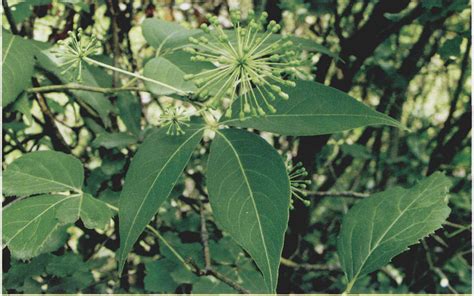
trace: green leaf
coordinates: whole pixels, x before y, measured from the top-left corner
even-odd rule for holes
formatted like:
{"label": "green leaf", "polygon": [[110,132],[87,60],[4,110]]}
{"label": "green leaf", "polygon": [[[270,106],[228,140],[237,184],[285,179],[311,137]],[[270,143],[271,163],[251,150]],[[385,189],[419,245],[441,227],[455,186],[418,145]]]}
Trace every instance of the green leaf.
{"label": "green leaf", "polygon": [[35,60],[32,51],[31,43],[29,41],[13,35],[2,29],[2,34],[3,38],[2,43],[2,108],[13,102],[23,90],[31,85],[31,78],[33,74]]}
{"label": "green leaf", "polygon": [[168,95],[176,93],[176,89],[180,90],[182,92],[190,92],[196,90],[195,85],[190,81],[183,80],[186,73],[184,72],[178,67],[165,58],[161,57],[151,59],[145,66],[144,69],[144,76],[158,81],[175,88],[173,89],[151,82],[145,81],[145,85],[149,91],[157,95]]}
{"label": "green leaf", "polygon": [[19,290],[23,286],[25,281],[30,278],[34,276],[38,276],[44,273],[46,267],[48,263],[51,259],[52,255],[48,254],[44,254],[35,258],[30,261],[25,263],[20,261],[12,260],[11,267],[8,272],[3,274],[4,275],[3,282],[3,286],[8,289],[12,289]]}
{"label": "green leaf", "polygon": [[337,248],[342,267],[348,280],[348,292],[357,279],[385,265],[395,256],[408,249],[408,246],[415,244],[421,239],[437,230],[447,218],[450,212],[447,202],[447,191],[451,184],[448,178],[441,173],[435,173],[409,189],[397,187],[376,194],[357,203],[344,217],[337,244]]}
{"label": "green leaf", "polygon": [[208,62],[198,61],[191,61],[192,54],[180,50],[170,53],[166,54],[166,59],[168,60],[182,70],[185,74],[196,74],[202,71],[207,70],[213,69],[216,67],[212,63]]}
{"label": "green leaf", "polygon": [[3,173],[3,191],[5,195],[28,196],[28,195],[52,192],[75,191],[80,191],[84,180],[84,172],[81,162],[76,158],[70,155],[55,151],[39,151],[26,154],[11,163]]}
{"label": "green leaf", "polygon": [[171,273],[178,267],[176,263],[168,259],[165,258],[160,260],[152,262],[145,263],[146,275],[144,279],[145,290],[150,292],[161,293],[174,293],[179,284],[172,279]]}
{"label": "green leaf", "polygon": [[33,122],[33,117],[31,111],[32,107],[32,103],[29,99],[28,95],[26,93],[22,93],[12,106],[14,110],[18,111],[24,115],[25,117],[25,123],[29,126],[31,126]]}
{"label": "green leaf", "polygon": [[88,271],[89,269],[86,263],[82,259],[79,255],[69,252],[61,256],[50,256],[48,261],[49,261],[46,267],[46,272],[51,275],[58,277],[64,277],[72,275],[79,271]]}
{"label": "green leaf", "polygon": [[143,21],[142,26],[142,32],[145,39],[152,47],[159,49],[170,49],[185,45],[189,43],[188,39],[192,36],[203,33],[199,30],[190,30],[185,28],[178,24],[173,22],[169,22],[157,19],[148,18]]}
{"label": "green leaf", "polygon": [[140,98],[137,97],[128,92],[120,92],[117,96],[117,105],[120,117],[125,125],[129,132],[136,136],[140,136],[141,126],[140,122],[141,118],[141,107]]}
{"label": "green leaf", "polygon": [[124,132],[120,132],[116,133],[100,133],[92,143],[92,146],[97,147],[103,147],[108,149],[115,148],[121,148],[126,147],[137,142],[137,140],[135,137]]}
{"label": "green leaf", "polygon": [[238,99],[234,104],[232,118],[222,121],[222,124],[240,127],[252,128],[284,135],[303,136],[329,134],[364,126],[383,124],[398,127],[403,127],[399,122],[385,115],[374,110],[343,92],[316,82],[308,81],[297,81],[295,87],[281,87],[289,96],[288,100],[277,99],[272,104],[278,112],[257,117],[249,115],[242,120],[239,118],[240,104]]}
{"label": "green leaf", "polygon": [[65,202],[69,199],[74,197],[74,195],[69,196],[59,195],[41,195],[17,201],[4,208],[3,213],[3,232],[2,237],[4,245],[8,246],[13,256],[22,259],[28,259],[36,256],[40,254],[49,252],[55,250],[65,243],[66,236],[65,229],[56,217],[56,210]]}
{"label": "green leaf", "polygon": [[283,244],[283,238],[287,227],[290,196],[290,185],[284,162],[278,154],[267,142],[257,135],[241,130],[233,129],[219,130],[212,145],[209,158],[207,178],[210,203],[217,223],[221,228],[229,233],[252,257],[263,274],[268,291],[275,291],[278,277],[278,270]]}
{"label": "green leaf", "polygon": [[203,127],[199,124],[193,124],[185,130],[185,134],[180,136],[170,136],[166,134],[167,128],[160,129],[148,136],[138,150],[131,163],[125,179],[124,186],[120,198],[119,209],[120,242],[121,246],[117,256],[121,272],[128,254],[138,237],[155,214],[162,203],[168,197],[190,158],[192,152],[201,140],[203,133]]}
{"label": "green leaf", "polygon": [[235,290],[226,284],[219,280],[213,277],[209,276],[204,276],[206,277],[202,277],[193,285],[192,292],[194,294],[235,294],[237,290]]}
{"label": "green leaf", "polygon": [[429,9],[436,8],[441,8],[443,7],[443,3],[442,0],[422,0],[422,7]]}
{"label": "green leaf", "polygon": [[60,206],[58,207],[56,216],[61,223],[73,223],[80,218],[88,229],[105,229],[113,214],[112,210],[103,202],[93,197],[89,194],[85,193],[86,194],[79,194],[72,198],[70,198]]}

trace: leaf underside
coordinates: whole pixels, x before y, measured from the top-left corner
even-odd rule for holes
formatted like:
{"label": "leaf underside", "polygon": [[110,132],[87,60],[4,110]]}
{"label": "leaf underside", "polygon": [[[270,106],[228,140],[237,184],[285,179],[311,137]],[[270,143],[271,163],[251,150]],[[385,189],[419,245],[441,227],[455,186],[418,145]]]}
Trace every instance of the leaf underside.
{"label": "leaf underside", "polygon": [[287,227],[290,192],[289,181],[283,161],[276,151],[264,140],[260,136],[241,130],[233,129],[219,130],[212,144],[209,158],[207,178],[210,202],[214,216],[219,226],[231,235],[252,257],[263,274],[268,291],[275,291],[278,277],[278,270],[283,244],[283,237]]}

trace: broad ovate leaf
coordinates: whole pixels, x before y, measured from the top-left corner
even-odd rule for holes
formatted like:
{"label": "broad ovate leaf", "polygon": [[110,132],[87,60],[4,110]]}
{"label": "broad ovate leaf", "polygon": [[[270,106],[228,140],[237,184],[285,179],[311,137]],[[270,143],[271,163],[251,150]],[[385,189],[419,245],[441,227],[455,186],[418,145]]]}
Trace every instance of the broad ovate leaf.
{"label": "broad ovate leaf", "polygon": [[145,76],[159,82],[160,83],[149,82],[151,81],[145,81],[145,85],[149,91],[157,95],[168,95],[178,93],[182,94],[196,90],[196,88],[192,82],[184,80],[185,73],[177,66],[165,58],[161,57],[158,57],[148,61],[144,68],[144,76]]}
{"label": "broad ovate leaf", "polygon": [[357,203],[344,217],[337,243],[337,248],[342,267],[347,277],[349,290],[357,279],[389,263],[392,258],[406,250],[412,245],[440,228],[449,215],[450,211],[447,198],[447,192],[451,184],[448,178],[441,173],[434,173],[409,189],[397,187],[373,195]]}
{"label": "broad ovate leaf", "polygon": [[3,243],[9,248],[13,256],[22,259],[28,259],[43,253],[53,251],[60,247],[64,242],[66,238],[65,230],[63,224],[56,217],[56,210],[65,202],[74,197],[74,195],[69,196],[59,195],[41,195],[14,202],[3,209],[2,234]]}
{"label": "broad ovate leaf", "polygon": [[63,223],[73,223],[80,218],[88,229],[104,229],[109,222],[113,214],[112,210],[102,201],[97,199],[86,193],[77,194],[63,203],[57,210],[56,217]]}
{"label": "broad ovate leaf", "polygon": [[170,22],[153,18],[148,18],[143,21],[142,26],[142,32],[145,39],[152,47],[159,49],[171,49],[188,44],[189,42],[189,37],[196,35],[201,34],[201,31],[196,29],[192,30],[187,29],[175,22]]}
{"label": "broad ovate leaf", "polygon": [[202,137],[204,129],[202,125],[193,123],[189,128],[185,128],[185,135],[171,136],[166,134],[167,128],[162,128],[149,135],[141,145],[133,158],[126,176],[124,186],[120,198],[119,207],[120,247],[117,256],[120,270],[122,269],[129,252],[138,238],[163,202],[170,194],[179,177],[187,164],[194,149],[199,143]]}
{"label": "broad ovate leaf", "polygon": [[2,93],[2,106],[4,107],[14,101],[23,90],[31,85],[31,78],[33,74],[34,64],[35,62],[30,41],[24,39],[18,36],[13,35],[2,29],[2,34],[3,38],[2,43]]}
{"label": "broad ovate leaf", "polygon": [[233,129],[219,130],[211,147],[208,166],[207,179],[210,203],[217,223],[225,231],[249,253],[263,274],[268,292],[274,292],[277,284],[279,263],[283,245],[283,240],[288,221],[290,197],[290,184],[283,160],[280,156],[267,142],[257,135],[241,130]]}
{"label": "broad ovate leaf", "polygon": [[[230,119],[224,118],[222,123],[233,126],[259,129],[259,130],[271,132],[283,135],[304,136],[329,134],[369,125],[386,125],[398,127],[402,127],[399,122],[384,114],[377,112],[366,105],[343,92],[331,87],[312,81],[296,81],[296,87],[282,87],[283,91],[290,95],[287,101],[277,98],[275,102],[270,101],[277,111],[263,116],[256,116],[248,115],[242,119],[239,117],[237,105],[232,108],[234,113]],[[258,101],[262,103],[263,99],[257,94]],[[234,104],[240,104],[239,99]]]}
{"label": "broad ovate leaf", "polygon": [[60,152],[54,151],[39,151],[26,154],[22,156],[10,164],[3,173],[3,192],[5,195],[26,196],[36,194],[53,192],[76,191],[76,192],[81,190],[84,178],[84,172],[81,162],[76,158],[70,155]]}

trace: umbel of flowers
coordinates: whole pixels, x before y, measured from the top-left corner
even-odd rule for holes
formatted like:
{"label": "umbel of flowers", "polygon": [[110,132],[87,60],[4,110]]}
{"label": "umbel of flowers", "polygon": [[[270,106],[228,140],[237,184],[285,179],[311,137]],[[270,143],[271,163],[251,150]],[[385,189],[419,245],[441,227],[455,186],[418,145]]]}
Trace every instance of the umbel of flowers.
{"label": "umbel of flowers", "polygon": [[[233,102],[240,97],[239,115],[242,119],[246,114],[257,115],[264,115],[268,112],[276,112],[271,102],[280,99],[286,100],[290,97],[279,86],[295,86],[295,82],[284,79],[285,75],[295,72],[295,68],[301,65],[298,54],[292,42],[285,37],[273,34],[280,30],[280,26],[274,21],[270,21],[266,27],[263,26],[267,21],[267,15],[264,11],[259,17],[250,16],[246,26],[242,24],[239,12],[233,11],[230,16],[234,30],[226,32],[219,23],[218,17],[208,15],[210,26],[204,24],[200,27],[205,34],[197,38],[189,38],[193,46],[184,49],[193,55],[192,60],[212,62],[216,68],[195,74],[186,75],[184,79],[191,79],[198,87],[197,94],[200,99],[207,100],[207,105],[214,106],[225,97],[229,98]],[[226,117],[232,116],[232,104],[226,111]]]}

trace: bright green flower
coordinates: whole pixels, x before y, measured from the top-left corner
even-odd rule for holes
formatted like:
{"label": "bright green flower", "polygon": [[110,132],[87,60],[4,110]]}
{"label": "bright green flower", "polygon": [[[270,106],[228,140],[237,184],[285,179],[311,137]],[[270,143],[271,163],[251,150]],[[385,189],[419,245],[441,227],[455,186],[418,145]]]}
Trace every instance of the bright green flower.
{"label": "bright green flower", "polygon": [[[303,197],[307,196],[306,188],[309,185],[311,181],[307,179],[304,179],[304,177],[308,176],[308,172],[306,170],[303,166],[301,162],[298,162],[294,167],[289,159],[287,162],[287,169],[290,181],[290,185],[291,193],[292,197],[299,199],[304,205],[309,206],[311,202]],[[293,208],[293,200],[291,200],[290,208]]]}
{"label": "bright green flower", "polygon": [[[208,61],[214,64],[216,68],[192,75],[186,75],[185,79],[192,79],[198,87],[197,95],[204,99],[209,99],[207,104],[214,105],[225,97],[229,97],[233,103],[239,96],[241,100],[239,113],[241,118],[249,113],[255,115],[265,115],[267,111],[276,112],[271,102],[278,98],[286,100],[290,97],[281,89],[279,85],[295,86],[295,82],[283,79],[285,75],[293,72],[302,63],[297,59],[298,55],[292,43],[285,36],[276,40],[271,36],[280,30],[280,26],[274,21],[270,21],[265,31],[263,25],[266,21],[267,16],[265,12],[258,18],[252,17],[245,27],[241,25],[239,12],[232,12],[231,17],[234,29],[233,35],[226,33],[219,24],[217,17],[209,16],[210,26],[204,24],[200,27],[208,37],[190,38],[195,47],[184,49],[193,54],[192,60],[199,61]],[[230,106],[225,115],[231,117],[232,111]]]}
{"label": "bright green flower", "polygon": [[185,113],[185,109],[181,107],[170,107],[165,109],[163,113],[160,118],[160,122],[162,127],[168,127],[167,134],[172,136],[177,135],[181,135],[185,134],[184,130],[183,130],[182,126],[189,127],[190,116]]}
{"label": "bright green flower", "polygon": [[54,50],[55,55],[60,59],[60,67],[63,68],[61,74],[72,73],[74,79],[81,81],[82,76],[82,71],[85,63],[84,59],[92,55],[98,54],[101,46],[97,39],[94,37],[88,37],[84,35],[81,27],[78,31],[77,35],[70,31],[68,33],[69,37],[58,42],[59,46],[60,47]]}

